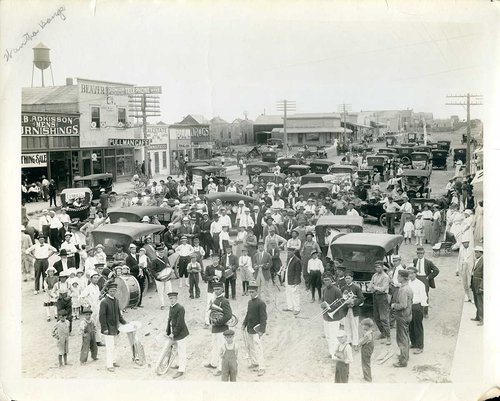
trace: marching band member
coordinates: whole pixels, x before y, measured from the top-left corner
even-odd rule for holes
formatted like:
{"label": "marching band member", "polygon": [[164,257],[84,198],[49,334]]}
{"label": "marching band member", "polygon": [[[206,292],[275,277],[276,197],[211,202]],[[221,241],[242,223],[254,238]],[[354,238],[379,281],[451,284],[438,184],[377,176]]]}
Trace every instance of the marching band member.
{"label": "marching band member", "polygon": [[342,298],[342,294],[339,288],[333,285],[333,278],[331,274],[325,273],[323,280],[325,287],[322,296],[321,308],[323,309],[323,320],[324,331],[328,346],[329,357],[333,359],[337,345],[337,334],[339,330],[340,323],[345,314],[345,308],[342,308],[337,311],[331,317],[329,313],[333,313],[337,309]]}
{"label": "marching band member", "polygon": [[187,349],[186,338],[189,334],[189,332],[185,320],[185,310],[183,306],[177,303],[178,293],[176,292],[169,292],[168,295],[171,305],[167,325],[166,334],[172,337],[177,344],[177,348],[179,364],[177,373],[173,377],[174,380],[184,375],[186,369],[187,359]]}
{"label": "marching band member", "polygon": [[212,345],[210,358],[210,362],[204,365],[206,368],[217,369],[214,376],[220,376],[221,374],[222,367],[220,355],[220,350],[224,344],[224,339],[223,332],[229,329],[227,323],[232,317],[232,310],[229,301],[224,296],[224,287],[222,283],[218,282],[213,284],[214,294],[215,292],[215,298],[210,307],[213,311],[221,312],[221,316],[211,322],[212,324]]}
{"label": "marching band member", "polygon": [[[165,247],[161,244],[156,247],[156,258],[152,260],[151,265],[151,270],[152,274],[155,279],[158,295],[160,302],[160,308],[162,311],[165,307],[165,295],[172,292],[172,288],[171,279],[172,274],[171,272],[168,276],[159,278],[158,275],[160,273],[164,270],[170,268],[169,264],[168,259],[165,254]],[[172,273],[172,268],[170,270]]]}
{"label": "marching band member", "polygon": [[119,333],[118,326],[119,323],[124,324],[128,323],[124,319],[121,312],[118,300],[115,297],[117,289],[117,285],[114,283],[108,284],[108,292],[100,304],[99,315],[99,320],[101,327],[101,332],[104,336],[106,348],[106,367],[109,372],[114,372],[114,368],[120,366],[115,361],[114,351],[115,347],[115,339],[117,339]]}
{"label": "marching band member", "polygon": [[360,304],[361,306],[364,301],[364,296],[360,287],[353,282],[353,273],[349,271],[344,274],[346,285],[340,290],[344,293],[346,291],[354,298],[347,301],[346,305],[347,307],[346,316],[344,317],[343,324],[347,337],[347,341],[352,344],[352,345],[356,351],[359,345],[359,336],[358,332],[359,324],[359,318],[361,310]]}
{"label": "marching band member", "polygon": [[179,288],[183,288],[184,282],[186,287],[189,287],[188,281],[188,277],[187,266],[190,261],[190,255],[194,252],[194,248],[188,243],[188,239],[185,235],[181,237],[181,242],[174,251],[179,254],[178,269],[180,280]]}
{"label": "marching band member", "polygon": [[205,323],[205,328],[208,328],[210,323],[209,318],[211,309],[209,308],[215,299],[214,286],[213,288],[214,283],[223,282],[224,278],[223,276],[224,270],[219,264],[219,257],[217,254],[213,254],[208,266],[207,265],[202,275],[204,281],[207,282],[207,295],[205,315],[204,317]]}
{"label": "marching band member", "polygon": [[262,344],[262,337],[266,330],[267,318],[266,304],[258,296],[258,286],[254,285],[249,285],[249,293],[251,298],[248,302],[247,313],[242,325],[242,330],[246,329],[248,337],[248,351],[251,363],[250,368],[253,369],[258,369],[258,376],[262,376],[265,372],[264,358]]}

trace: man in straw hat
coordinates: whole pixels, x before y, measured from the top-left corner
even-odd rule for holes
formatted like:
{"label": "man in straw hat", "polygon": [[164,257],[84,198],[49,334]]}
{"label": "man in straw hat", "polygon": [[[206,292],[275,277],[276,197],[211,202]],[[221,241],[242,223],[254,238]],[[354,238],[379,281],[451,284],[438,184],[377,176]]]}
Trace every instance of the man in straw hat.
{"label": "man in straw hat", "polygon": [[114,353],[115,347],[115,342],[119,333],[118,327],[119,323],[123,324],[127,323],[122,315],[119,303],[115,297],[117,289],[117,285],[113,283],[108,285],[108,292],[100,304],[99,315],[99,319],[101,327],[101,332],[104,337],[106,348],[106,367],[109,372],[114,372],[114,368],[119,366],[115,361],[115,357]]}
{"label": "man in straw hat", "polygon": [[90,280],[90,282],[83,290],[80,296],[81,301],[83,306],[91,309],[92,313],[91,318],[96,328],[96,342],[98,346],[103,346],[101,335],[99,318],[100,294],[100,290],[98,286],[99,274],[94,270],[90,270],[86,273]]}
{"label": "man in straw hat", "polygon": [[374,320],[380,332],[379,339],[386,340],[387,345],[391,345],[390,320],[390,310],[388,294],[389,292],[390,278],[384,271],[384,265],[382,260],[377,260],[375,263],[375,268],[376,272],[372,277],[369,287],[373,293],[373,314]]}
{"label": "man in straw hat", "polygon": [[43,280],[45,279],[46,271],[48,267],[48,258],[58,251],[53,247],[45,242],[45,237],[41,234],[38,239],[38,243],[34,244],[25,251],[25,254],[31,256],[35,259],[34,263],[35,277],[35,285],[34,294],[37,295],[40,287],[40,279],[42,279],[42,291],[44,288],[44,284]]}

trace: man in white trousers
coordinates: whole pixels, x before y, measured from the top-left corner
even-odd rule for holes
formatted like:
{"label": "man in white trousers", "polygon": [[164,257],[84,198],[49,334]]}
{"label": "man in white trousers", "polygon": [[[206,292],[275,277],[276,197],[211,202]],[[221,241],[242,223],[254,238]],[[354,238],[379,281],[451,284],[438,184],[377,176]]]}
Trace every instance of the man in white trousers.
{"label": "man in white trousers", "polygon": [[287,263],[284,273],[285,290],[287,306],[283,311],[292,311],[297,316],[300,312],[300,296],[298,288],[301,282],[302,268],[300,257],[300,252],[297,248],[294,252]]}
{"label": "man in white trousers", "polygon": [[101,301],[99,313],[99,319],[101,326],[101,332],[104,336],[106,351],[106,367],[109,372],[114,372],[114,368],[119,367],[119,366],[115,361],[114,349],[115,351],[115,339],[117,339],[119,332],[118,328],[119,324],[126,324],[121,312],[118,300],[115,297],[117,289],[117,284],[113,283],[108,285],[108,292],[102,301]]}
{"label": "man in white trousers", "polygon": [[232,310],[229,301],[224,296],[224,287],[222,283],[218,282],[213,284],[213,287],[215,295],[215,299],[211,306],[212,313],[214,313],[214,318],[211,319],[212,329],[212,341],[210,358],[210,362],[204,365],[206,368],[217,369],[214,376],[220,376],[222,373],[222,364],[220,351],[225,342],[223,334],[228,328],[227,322],[232,318]]}
{"label": "man in white trousers", "polygon": [[156,247],[156,258],[151,261],[151,266],[150,270],[155,280],[157,290],[160,303],[160,309],[164,311],[165,305],[165,298],[167,294],[172,292],[172,288],[171,279],[174,275],[173,270],[170,265],[166,254],[164,245],[161,244]]}
{"label": "man in white trousers", "polygon": [[358,350],[359,344],[359,334],[358,330],[359,326],[359,318],[361,310],[361,306],[364,302],[364,296],[360,287],[353,282],[353,272],[347,271],[344,276],[346,285],[341,289],[342,293],[346,293],[353,298],[346,303],[347,310],[343,322],[344,330],[347,336],[347,341],[352,344],[355,350]]}
{"label": "man in white trousers", "polygon": [[265,366],[262,342],[262,337],[266,330],[267,318],[266,304],[258,296],[258,286],[254,285],[249,285],[248,291],[251,298],[248,302],[247,314],[246,315],[242,325],[242,330],[246,330],[248,351],[251,363],[250,368],[258,370],[258,376],[262,376],[265,372]]}
{"label": "man in white trousers", "polygon": [[472,270],[475,264],[475,257],[474,250],[469,246],[470,244],[469,238],[462,238],[462,245],[460,248],[457,263],[457,275],[459,275],[461,279],[465,294],[466,298],[466,302],[472,302],[473,298],[471,287],[471,276]]}
{"label": "man in white trousers", "polygon": [[328,272],[324,274],[323,281],[325,287],[322,296],[322,301],[320,305],[323,311],[323,316],[324,332],[327,342],[330,359],[334,357],[338,341],[337,336],[339,329],[340,323],[345,315],[345,308],[341,308],[337,310],[338,307],[342,298],[342,294],[339,288],[333,285],[333,276]]}
{"label": "man in white trousers", "polygon": [[177,373],[172,377],[176,379],[183,376],[186,370],[187,358],[187,348],[186,339],[189,333],[185,320],[185,310],[183,306],[177,303],[178,293],[176,292],[172,292],[168,293],[170,303],[171,303],[169,316],[167,326],[167,335],[172,337],[177,344],[178,359],[179,361]]}

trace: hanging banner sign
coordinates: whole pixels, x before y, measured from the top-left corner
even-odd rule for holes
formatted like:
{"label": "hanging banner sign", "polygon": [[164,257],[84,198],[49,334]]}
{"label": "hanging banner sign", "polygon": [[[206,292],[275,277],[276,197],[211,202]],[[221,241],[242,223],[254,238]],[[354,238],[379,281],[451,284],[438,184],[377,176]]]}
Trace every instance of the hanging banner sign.
{"label": "hanging banner sign", "polygon": [[141,146],[146,146],[150,145],[151,141],[151,139],[134,139],[114,138],[110,138],[109,141],[109,145],[112,146],[132,146],[136,147]]}
{"label": "hanging banner sign", "polygon": [[47,153],[34,153],[32,154],[22,154],[21,157],[21,167],[23,168],[40,167],[46,167],[47,165]]}
{"label": "hanging banner sign", "polygon": [[146,94],[161,94],[162,90],[161,86],[148,86],[144,87],[108,87],[108,95],[125,95]]}

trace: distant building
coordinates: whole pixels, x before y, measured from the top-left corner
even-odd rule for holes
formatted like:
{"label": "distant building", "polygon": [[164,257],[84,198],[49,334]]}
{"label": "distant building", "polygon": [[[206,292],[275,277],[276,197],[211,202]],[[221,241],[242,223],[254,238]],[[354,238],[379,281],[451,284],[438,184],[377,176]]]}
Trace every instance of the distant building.
{"label": "distant building", "polygon": [[280,115],[259,115],[253,123],[253,127],[254,143],[259,144],[266,143],[267,139],[271,138],[271,132],[276,128],[283,128],[283,117]]}
{"label": "distant building", "polygon": [[153,176],[157,174],[164,175],[170,174],[171,169],[170,166],[170,144],[169,125],[162,122],[156,123],[158,124],[147,125],[146,132],[147,137],[151,142],[148,147],[149,159],[151,162],[151,173]]}
{"label": "distant building", "polygon": [[214,145],[210,135],[210,121],[201,115],[190,114],[181,121],[169,126],[170,143],[171,147],[170,162],[172,169],[174,161],[181,154],[184,158],[187,154],[188,160],[205,160],[211,158],[211,151]]}
{"label": "distant building", "polygon": [[[341,128],[341,118],[339,113],[306,113],[304,114],[294,114],[287,117],[287,127],[288,145],[314,145],[329,146],[333,145],[336,139],[338,140],[345,131],[349,136],[353,130]],[[284,133],[284,128],[274,128],[272,131],[273,134],[278,134],[282,136]]]}
{"label": "distant building", "polygon": [[30,183],[39,180],[42,175],[55,180],[59,189],[71,187],[75,176],[110,172],[116,181],[129,180],[134,173],[136,164],[142,163],[144,147],[141,128],[134,126],[128,110],[129,100],[127,95],[108,95],[108,87],[132,87],[133,85],[113,82],[76,78],[76,82],[69,77],[63,86],[22,88],[21,122],[22,134],[22,151],[21,164],[23,177]]}

